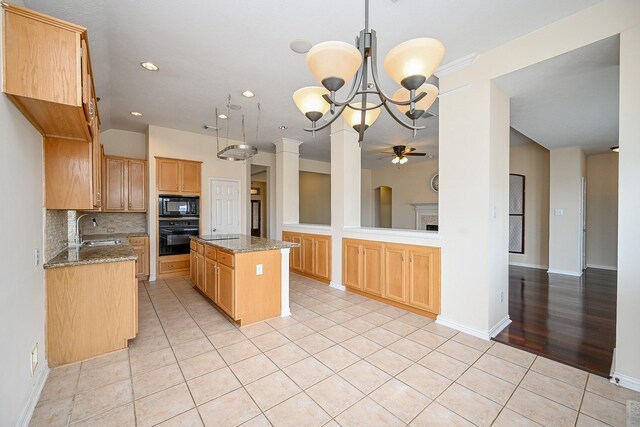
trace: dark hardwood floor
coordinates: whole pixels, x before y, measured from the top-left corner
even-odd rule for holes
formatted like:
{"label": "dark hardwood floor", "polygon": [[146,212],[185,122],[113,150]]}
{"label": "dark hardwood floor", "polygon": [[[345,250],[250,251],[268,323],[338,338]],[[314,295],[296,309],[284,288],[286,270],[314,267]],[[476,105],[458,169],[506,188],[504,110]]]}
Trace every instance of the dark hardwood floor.
{"label": "dark hardwood floor", "polygon": [[616,335],[616,303],[617,273],[613,271],[588,268],[580,278],[553,274],[549,274],[544,270],[511,266],[509,270],[509,313],[512,323],[493,339],[499,342],[526,350],[549,358],[605,377],[609,377]]}

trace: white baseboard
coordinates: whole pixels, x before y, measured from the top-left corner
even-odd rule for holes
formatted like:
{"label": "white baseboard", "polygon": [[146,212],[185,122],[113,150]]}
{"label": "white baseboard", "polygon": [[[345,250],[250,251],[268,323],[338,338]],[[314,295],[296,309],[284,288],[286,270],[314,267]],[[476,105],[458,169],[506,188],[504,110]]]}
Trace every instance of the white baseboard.
{"label": "white baseboard", "polygon": [[640,379],[638,379],[616,372],[614,372],[612,377],[611,382],[618,385],[635,391],[640,392]]}
{"label": "white baseboard", "polygon": [[281,316],[279,317],[286,317],[291,316],[291,312],[290,309],[286,309],[281,312]]}
{"label": "white baseboard", "polygon": [[149,277],[148,281],[151,282],[155,282],[157,278],[155,277],[157,276],[153,276]]}
{"label": "white baseboard", "polygon": [[578,277],[582,276],[583,272],[582,271],[576,272],[577,271],[561,270],[553,269],[549,269],[548,268],[547,273],[556,274],[567,275],[571,276]]}
{"label": "white baseboard", "polygon": [[541,269],[547,270],[548,269],[548,265],[542,265],[532,264],[517,262],[509,262],[509,265],[512,266],[524,267],[528,268]]}
{"label": "white baseboard", "polygon": [[489,340],[494,337],[498,334],[507,326],[511,323],[511,321],[508,315],[487,331],[484,331],[466,326],[456,322],[447,319],[439,315],[436,321],[439,324],[465,333],[485,340]]}
{"label": "white baseboard", "polygon": [[336,283],[332,281],[331,281],[329,286],[332,288],[343,291],[347,290],[346,289],[346,287],[340,284]]}
{"label": "white baseboard", "polygon": [[588,269],[589,268],[602,269],[606,270],[617,271],[617,267],[615,266],[611,266],[592,264],[587,264]]}
{"label": "white baseboard", "polygon": [[28,427],[29,425],[41,393],[48,377],[50,370],[47,365],[47,361],[45,359],[44,363],[44,367],[40,371],[28,400],[27,405],[24,409],[22,414],[17,424],[18,427]]}

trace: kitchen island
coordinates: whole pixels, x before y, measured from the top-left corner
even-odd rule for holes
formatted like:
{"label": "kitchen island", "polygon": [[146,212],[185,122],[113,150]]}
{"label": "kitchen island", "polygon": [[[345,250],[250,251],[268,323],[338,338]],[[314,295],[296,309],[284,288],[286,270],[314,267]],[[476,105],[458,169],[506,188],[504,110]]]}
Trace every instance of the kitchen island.
{"label": "kitchen island", "polygon": [[46,296],[46,343],[49,366],[54,367],[83,360],[128,347],[128,340],[136,336],[138,329],[138,290],[135,265],[137,256],[133,248],[124,239],[121,244],[98,246],[85,246],[65,249],[45,264]]}
{"label": "kitchen island", "polygon": [[290,316],[289,303],[289,251],[299,244],[237,234],[215,235],[192,236],[190,244],[190,270],[192,283],[196,287],[231,318],[242,326],[279,316]]}

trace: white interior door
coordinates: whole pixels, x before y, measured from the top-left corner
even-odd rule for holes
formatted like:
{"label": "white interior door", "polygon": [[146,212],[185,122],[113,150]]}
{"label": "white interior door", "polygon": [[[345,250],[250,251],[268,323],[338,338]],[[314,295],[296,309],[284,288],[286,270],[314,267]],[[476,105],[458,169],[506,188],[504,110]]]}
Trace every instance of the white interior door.
{"label": "white interior door", "polygon": [[233,180],[212,179],[210,182],[211,200],[211,234],[222,234],[233,233],[237,234],[241,233],[240,216],[240,186],[239,181]]}
{"label": "white interior door", "polygon": [[581,269],[584,270],[587,268],[586,255],[587,223],[586,220],[586,206],[587,198],[586,185],[586,181],[583,176],[581,182],[582,183],[581,194],[580,220],[581,228]]}

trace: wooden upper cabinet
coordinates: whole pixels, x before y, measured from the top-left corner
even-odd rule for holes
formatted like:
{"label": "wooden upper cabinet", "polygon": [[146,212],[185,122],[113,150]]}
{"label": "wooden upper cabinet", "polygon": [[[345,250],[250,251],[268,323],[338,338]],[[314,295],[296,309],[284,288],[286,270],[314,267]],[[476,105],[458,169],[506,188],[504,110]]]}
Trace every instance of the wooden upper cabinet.
{"label": "wooden upper cabinet", "polygon": [[93,117],[97,116],[91,72],[91,66],[86,29],[82,27],[18,6],[2,3],[4,28],[3,40],[4,66],[3,90],[29,120],[44,136],[88,141],[92,141],[91,125]]}
{"label": "wooden upper cabinet", "polygon": [[147,212],[147,196],[146,161],[140,160],[128,159],[128,211]]}
{"label": "wooden upper cabinet", "polygon": [[104,163],[105,170],[104,173],[104,191],[105,195],[104,206],[104,211],[133,212],[145,212],[147,209],[146,160],[130,159],[111,156],[106,156]]}
{"label": "wooden upper cabinet", "polygon": [[181,164],[181,191],[184,193],[200,193],[201,189],[201,163],[197,162],[183,161]]}
{"label": "wooden upper cabinet", "polygon": [[56,138],[44,138],[44,170],[45,192],[45,204],[48,209],[61,209],[94,210],[92,179],[92,166],[93,148],[92,143]]}
{"label": "wooden upper cabinet", "polygon": [[103,166],[104,150],[100,140],[99,125],[99,121],[96,117],[93,122],[92,127],[94,136],[92,144],[92,193],[93,205],[95,209],[102,209],[103,193],[102,189],[103,181]]}
{"label": "wooden upper cabinet", "polygon": [[178,159],[156,158],[156,170],[157,187],[158,191],[167,194],[200,194],[201,190],[201,162],[191,161]]}

